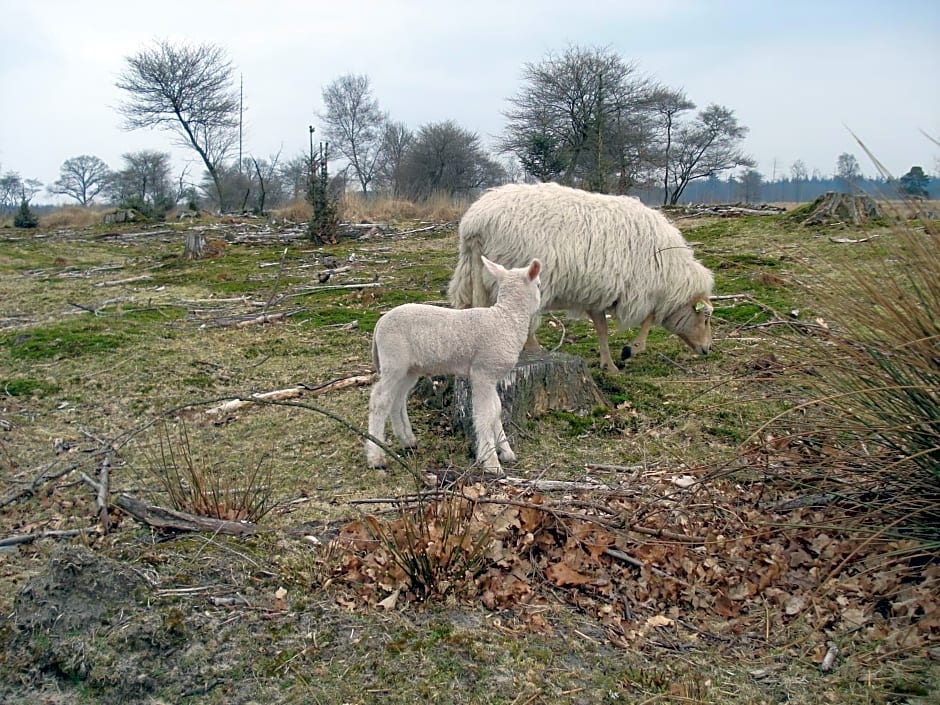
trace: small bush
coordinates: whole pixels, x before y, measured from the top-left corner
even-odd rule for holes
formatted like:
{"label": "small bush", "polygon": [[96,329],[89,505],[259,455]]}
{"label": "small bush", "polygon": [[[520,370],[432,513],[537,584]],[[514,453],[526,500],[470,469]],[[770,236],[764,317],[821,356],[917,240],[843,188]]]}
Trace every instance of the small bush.
{"label": "small bush", "polygon": [[157,478],[169,497],[172,506],[176,509],[194,514],[232,521],[258,522],[272,507],[272,490],[271,465],[263,455],[252,467],[223,467],[195,454],[186,425],[182,421],[174,435],[165,421],[159,424],[156,445],[148,450],[148,457],[153,475]]}
{"label": "small bush", "polygon": [[473,586],[473,578],[483,570],[486,553],[492,538],[490,527],[474,519],[475,502],[471,499],[455,493],[446,493],[434,501],[421,501],[414,507],[400,507],[400,516],[397,520],[380,521],[372,516],[366,516],[366,523],[372,536],[383,544],[393,560],[409,578],[411,588],[419,598],[426,599]]}

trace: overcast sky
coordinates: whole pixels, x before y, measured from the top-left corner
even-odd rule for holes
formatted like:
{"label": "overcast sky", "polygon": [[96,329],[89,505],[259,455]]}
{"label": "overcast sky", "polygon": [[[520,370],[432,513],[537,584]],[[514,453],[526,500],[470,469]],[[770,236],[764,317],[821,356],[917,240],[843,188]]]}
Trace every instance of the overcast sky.
{"label": "overcast sky", "polygon": [[[940,138],[940,3],[935,0],[854,1],[668,0],[461,0],[262,0],[160,0],[156,2],[105,0],[0,0],[0,169],[52,184],[64,160],[82,154],[96,155],[117,170],[123,153],[145,149],[172,151],[176,169],[193,160],[193,153],[175,147],[168,133],[122,130],[116,108],[124,97],[114,84],[128,57],[156,39],[223,45],[243,80],[246,111],[245,152],[264,158],[279,152],[287,159],[307,149],[310,123],[317,127],[323,87],[344,73],[368,74],[381,108],[410,127],[450,119],[492,144],[504,129],[507,99],[519,93],[523,67],[574,46],[610,48],[645,74],[673,88],[683,88],[700,109],[714,102],[729,107],[750,131],[743,145],[767,179],[787,173],[796,159],[824,175],[833,174],[839,153],[855,153],[864,174],[875,174],[874,167],[848,133],[850,127],[896,177],[916,164],[935,174],[940,166],[940,149],[919,132]],[[202,173],[194,162],[190,174]]]}

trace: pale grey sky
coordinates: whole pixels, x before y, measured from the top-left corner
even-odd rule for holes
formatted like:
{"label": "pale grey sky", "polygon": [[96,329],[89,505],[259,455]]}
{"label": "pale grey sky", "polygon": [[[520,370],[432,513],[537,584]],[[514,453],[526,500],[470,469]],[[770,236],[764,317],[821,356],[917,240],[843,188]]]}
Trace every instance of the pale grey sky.
{"label": "pale grey sky", "polygon": [[368,74],[381,107],[412,128],[450,118],[491,144],[504,128],[506,100],[519,92],[523,66],[574,45],[610,48],[650,77],[685,92],[701,109],[713,101],[731,108],[750,132],[744,144],[767,179],[787,173],[796,159],[824,175],[833,174],[839,153],[854,153],[866,175],[876,171],[846,129],[850,127],[897,177],[916,164],[936,174],[940,149],[919,132],[940,138],[940,3],[934,0],[775,2],[756,0],[484,0],[453,2],[446,0],[204,0],[144,2],[110,0],[0,0],[0,169],[52,184],[64,160],[82,154],[93,154],[119,169],[123,152],[153,149],[172,151],[177,170],[192,160],[191,174],[202,173],[191,152],[173,147],[168,133],[121,130],[116,107],[124,97],[114,84],[128,57],[156,38],[223,45],[244,82],[246,121],[245,151],[265,158],[279,151],[288,159],[308,147],[308,124],[316,124],[323,86],[345,73]]}

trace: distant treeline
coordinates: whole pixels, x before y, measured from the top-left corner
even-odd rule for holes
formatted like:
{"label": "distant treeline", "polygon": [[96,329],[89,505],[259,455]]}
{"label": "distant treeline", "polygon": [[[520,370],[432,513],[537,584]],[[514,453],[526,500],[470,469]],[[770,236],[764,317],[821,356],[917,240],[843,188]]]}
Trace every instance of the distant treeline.
{"label": "distant treeline", "polygon": [[[751,180],[733,177],[726,179],[711,178],[690,183],[680,199],[680,203],[726,203],[745,202],[749,203],[770,202],[808,202],[829,191],[846,192],[864,192],[877,199],[901,197],[897,180],[889,181],[885,179],[860,177],[849,183],[839,177],[813,178],[802,180],[783,179],[775,181]],[[633,193],[648,204],[657,205],[663,203],[663,192],[661,188],[649,188]],[[940,179],[932,178],[926,184],[927,197],[931,199],[940,198]]]}

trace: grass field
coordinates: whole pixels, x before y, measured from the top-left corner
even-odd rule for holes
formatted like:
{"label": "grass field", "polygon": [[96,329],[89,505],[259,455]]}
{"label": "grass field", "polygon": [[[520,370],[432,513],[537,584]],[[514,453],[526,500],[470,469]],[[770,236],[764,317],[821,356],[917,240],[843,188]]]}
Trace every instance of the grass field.
{"label": "grass field", "polygon": [[[366,469],[362,444],[370,387],[365,381],[319,394],[317,385],[371,374],[370,331],[383,311],[406,301],[442,302],[456,257],[456,226],[396,221],[391,232],[323,247],[302,239],[302,230],[253,220],[197,224],[227,243],[217,258],[183,262],[183,225],[47,227],[37,232],[0,229],[0,537],[31,537],[0,550],[0,698],[11,702],[294,703],[937,703],[940,650],[939,550],[930,535],[864,531],[857,505],[799,499],[852,480],[839,441],[849,426],[819,440],[801,433],[814,420],[801,374],[821,362],[813,333],[832,326],[832,299],[812,294],[892,258],[899,226],[807,229],[787,215],[677,221],[716,278],[715,345],[708,358],[696,357],[675,337],[654,329],[648,348],[615,376],[600,370],[589,322],[547,315],[538,334],[543,345],[585,358],[609,404],[583,416],[557,410],[510,431],[519,462],[508,470],[515,478],[595,483],[547,491],[469,479],[451,492],[416,501],[426,471],[458,473],[471,464],[470,444],[437,410],[414,399],[410,407],[420,447],[384,472]],[[109,532],[104,533],[95,496],[105,468],[111,502],[122,493],[167,508],[174,501],[167,488],[192,490],[194,476],[218,484],[187,509],[242,520],[249,505],[265,510],[251,536],[158,531],[108,504]],[[304,385],[287,401],[207,413],[230,399]],[[631,330],[612,334],[613,351],[631,340]],[[411,575],[401,559],[425,558]],[[884,454],[866,445],[872,467]]]}

